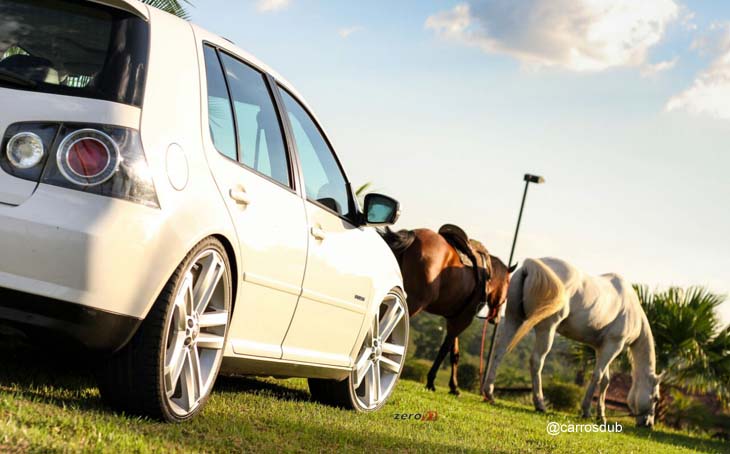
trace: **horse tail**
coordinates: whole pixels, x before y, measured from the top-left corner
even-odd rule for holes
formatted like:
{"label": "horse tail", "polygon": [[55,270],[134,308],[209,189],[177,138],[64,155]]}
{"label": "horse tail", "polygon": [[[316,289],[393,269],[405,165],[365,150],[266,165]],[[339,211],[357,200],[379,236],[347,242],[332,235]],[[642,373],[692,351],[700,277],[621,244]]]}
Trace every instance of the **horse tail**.
{"label": "horse tail", "polygon": [[515,280],[515,291],[510,293],[510,298],[515,297],[525,308],[525,303],[534,308],[518,329],[508,347],[508,351],[512,350],[529,331],[542,321],[555,314],[565,306],[565,290],[562,282],[552,269],[546,266],[542,261],[533,259],[526,259]]}
{"label": "horse tail", "polygon": [[381,236],[397,258],[399,257],[412,245],[416,238],[416,236],[414,232],[410,230],[401,230],[397,232],[392,231],[388,226],[383,230],[378,230]]}

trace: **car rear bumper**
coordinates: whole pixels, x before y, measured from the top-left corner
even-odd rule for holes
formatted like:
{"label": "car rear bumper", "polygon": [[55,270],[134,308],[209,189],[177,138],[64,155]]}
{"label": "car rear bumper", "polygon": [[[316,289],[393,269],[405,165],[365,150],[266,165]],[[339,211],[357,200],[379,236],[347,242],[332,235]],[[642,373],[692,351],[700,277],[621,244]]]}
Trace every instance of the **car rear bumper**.
{"label": "car rear bumper", "polygon": [[[129,202],[41,184],[32,196],[20,206],[0,205],[0,288],[61,302],[73,303],[92,313],[103,314],[119,314],[136,320],[144,317],[179,261],[180,246],[178,233],[171,230],[162,210],[146,207]],[[12,304],[17,311],[17,302],[7,302],[4,296],[1,304]]]}
{"label": "car rear bumper", "polygon": [[123,347],[131,338],[141,323],[141,319],[94,309],[85,306],[7,289],[0,288],[0,320],[11,323],[24,331],[40,329],[50,334],[58,335],[71,340],[92,351],[108,353],[112,353]]}

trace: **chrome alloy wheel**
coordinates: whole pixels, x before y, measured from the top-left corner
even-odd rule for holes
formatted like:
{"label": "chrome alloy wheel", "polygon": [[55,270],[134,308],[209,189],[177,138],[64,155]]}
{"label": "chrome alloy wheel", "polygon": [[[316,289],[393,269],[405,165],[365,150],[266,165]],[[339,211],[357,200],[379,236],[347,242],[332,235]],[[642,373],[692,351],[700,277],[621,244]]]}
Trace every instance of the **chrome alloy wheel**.
{"label": "chrome alloy wheel", "polygon": [[396,294],[389,294],[381,304],[378,312],[373,319],[370,329],[358,354],[350,382],[354,389],[353,395],[363,410],[371,410],[380,406],[392,392],[397,381],[405,359],[405,355],[408,338],[408,321],[406,305],[402,299]]}
{"label": "chrome alloy wheel", "polygon": [[192,413],[209,393],[215,379],[221,361],[229,321],[230,297],[227,288],[229,278],[224,260],[216,249],[207,249],[198,254],[184,274],[167,319],[166,330],[163,379],[165,396],[171,409],[177,416],[184,417]]}

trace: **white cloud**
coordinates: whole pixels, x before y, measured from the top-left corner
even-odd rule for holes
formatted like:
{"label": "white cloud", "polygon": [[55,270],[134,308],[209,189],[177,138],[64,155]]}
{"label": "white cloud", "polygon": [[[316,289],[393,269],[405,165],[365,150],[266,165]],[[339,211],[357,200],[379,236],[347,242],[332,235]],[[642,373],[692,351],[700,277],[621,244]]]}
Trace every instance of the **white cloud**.
{"label": "white cloud", "polygon": [[505,54],[518,59],[526,65],[541,67],[556,67],[574,71],[599,71],[613,67],[642,65],[646,60],[648,50],[660,41],[668,24],[678,18],[679,6],[671,0],[483,0],[472,4],[463,3],[450,10],[437,13],[427,18],[425,26],[443,38],[479,48],[486,52]]}
{"label": "white cloud", "polygon": [[290,0],[259,0],[257,3],[257,10],[260,12],[272,12],[282,10],[286,8],[290,5]]}
{"label": "white cloud", "polygon": [[353,27],[342,28],[338,30],[338,34],[344,39],[346,39],[353,34],[364,30],[365,29],[361,26],[351,26]]}
{"label": "white cloud", "polygon": [[698,50],[706,52],[710,49],[714,49],[717,56],[708,68],[698,74],[691,86],[683,92],[671,98],[664,109],[668,112],[677,111],[683,111],[696,115],[702,114],[730,121],[730,23],[720,27],[716,27],[715,31],[721,32],[711,45],[706,38],[701,45],[695,46]]}
{"label": "white cloud", "polygon": [[647,63],[641,68],[640,73],[642,77],[647,78],[653,77],[660,73],[674,68],[679,60],[680,58],[676,57],[672,59],[651,64],[652,63]]}

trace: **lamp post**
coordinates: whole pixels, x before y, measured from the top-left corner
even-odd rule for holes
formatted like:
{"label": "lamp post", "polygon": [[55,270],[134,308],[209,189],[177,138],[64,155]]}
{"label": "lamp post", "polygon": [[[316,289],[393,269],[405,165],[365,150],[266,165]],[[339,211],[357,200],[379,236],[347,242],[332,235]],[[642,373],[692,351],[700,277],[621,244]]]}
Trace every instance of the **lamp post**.
{"label": "lamp post", "polygon": [[[519,213],[508,262],[508,268],[512,266],[516,244],[519,232],[526,199],[527,194],[530,183],[543,184],[546,180],[541,176],[529,174],[525,174],[523,178],[525,182],[524,190]],[[486,377],[492,364],[495,340],[498,327],[506,307],[502,307],[494,322],[494,328],[491,336],[489,352],[486,367],[483,371],[481,386],[483,384]],[[485,320],[482,336],[482,351],[487,325],[487,320]]]}

